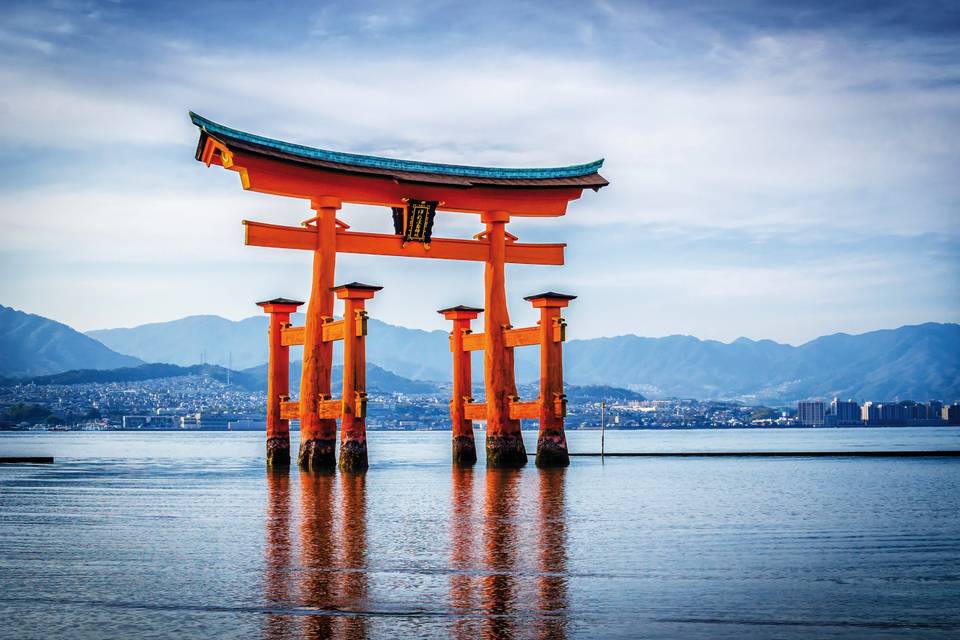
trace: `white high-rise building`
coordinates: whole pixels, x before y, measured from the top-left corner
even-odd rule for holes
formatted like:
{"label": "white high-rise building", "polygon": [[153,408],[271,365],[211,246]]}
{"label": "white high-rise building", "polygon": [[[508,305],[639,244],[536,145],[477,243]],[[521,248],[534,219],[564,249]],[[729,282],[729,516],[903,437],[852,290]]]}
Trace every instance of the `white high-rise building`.
{"label": "white high-rise building", "polygon": [[823,426],[825,422],[826,408],[826,404],[822,401],[802,401],[798,403],[798,418],[801,424],[805,426]]}

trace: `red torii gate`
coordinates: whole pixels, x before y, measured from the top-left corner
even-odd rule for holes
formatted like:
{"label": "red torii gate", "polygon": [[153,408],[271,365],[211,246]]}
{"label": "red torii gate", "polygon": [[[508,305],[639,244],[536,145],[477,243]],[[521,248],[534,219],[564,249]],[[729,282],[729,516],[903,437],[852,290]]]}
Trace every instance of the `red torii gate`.
{"label": "red torii gate", "polygon": [[[520,430],[520,418],[540,419],[537,464],[543,467],[569,464],[563,427],[565,409],[560,346],[565,336],[560,310],[575,297],[551,292],[525,298],[542,311],[539,326],[515,329],[510,325],[504,283],[504,264],[563,265],[565,244],[521,244],[505,227],[512,217],[553,217],[565,215],[569,201],[579,198],[584,188],[598,190],[609,183],[598,173],[603,161],[561,168],[507,169],[407,161],[328,151],[266,138],[223,126],[190,112],[191,120],[201,130],[195,159],[238,172],[243,189],[308,200],[316,215],[294,227],[245,221],[247,245],[314,251],[312,289],[304,327],[289,327],[289,316],[302,302],[280,299],[259,303],[271,317],[267,426],[267,464],[290,464],[288,420],[300,418],[302,438],[297,462],[306,469],[333,467],[336,459],[336,418],[341,418],[340,469],[366,470],[364,354],[367,315],[362,304],[380,288],[356,283],[334,288],[336,253],[349,253],[485,262],[485,308],[455,307],[440,311],[454,323],[450,341],[454,362],[454,390],[451,408],[455,464],[471,464],[477,461],[471,420],[487,421],[486,453],[489,466],[522,466],[528,461]],[[335,215],[344,202],[392,207],[397,234],[351,232]],[[541,395],[536,402],[520,402],[515,388],[513,348],[535,344],[541,347]],[[478,213],[486,229],[471,240],[430,237],[434,211]],[[485,403],[477,404],[470,397],[469,351],[484,349]],[[289,345],[304,345],[300,402],[288,402]],[[341,400],[331,400],[332,343],[344,339],[344,382]],[[345,302],[344,320],[333,321],[334,293]],[[471,334],[470,321],[484,312],[484,333]]]}

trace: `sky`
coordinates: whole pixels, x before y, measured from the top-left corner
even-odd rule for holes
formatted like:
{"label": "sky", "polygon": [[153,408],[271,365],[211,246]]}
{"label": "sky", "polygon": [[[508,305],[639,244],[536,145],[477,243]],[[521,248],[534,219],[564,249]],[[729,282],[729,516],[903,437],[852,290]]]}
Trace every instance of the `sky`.
{"label": "sky", "polygon": [[[566,266],[508,266],[507,290],[513,325],[533,324],[536,316],[522,296],[549,289],[579,295],[566,313],[571,337],[686,334],[728,342],[742,336],[797,344],[835,332],[857,333],[907,324],[960,321],[960,5],[954,2],[533,2],[102,2],[3,2],[0,47],[0,303],[61,321],[81,330],[129,326],[203,313],[238,319],[258,313],[254,301],[280,296],[308,299],[311,257],[306,252],[244,247],[242,218],[295,225],[311,215],[307,202],[244,192],[235,173],[194,161],[197,134],[187,110],[240,130],[323,148],[419,160],[498,166],[558,166],[606,159],[601,173],[612,184],[572,202],[565,218],[515,219],[508,228],[524,241],[568,242]],[[436,308],[483,302],[482,264],[340,255],[336,280],[372,282],[386,287],[369,306],[370,315],[395,324],[426,329],[447,329]],[[339,216],[357,230],[392,231],[389,210],[347,205]],[[468,237],[482,229],[477,216],[441,213],[433,230],[436,236]]]}

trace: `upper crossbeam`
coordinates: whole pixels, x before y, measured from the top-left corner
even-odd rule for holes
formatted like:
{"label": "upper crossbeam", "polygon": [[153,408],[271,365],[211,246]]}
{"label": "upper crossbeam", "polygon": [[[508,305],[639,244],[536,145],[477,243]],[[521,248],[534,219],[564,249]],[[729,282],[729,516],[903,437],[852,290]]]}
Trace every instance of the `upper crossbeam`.
{"label": "upper crossbeam", "polygon": [[[418,242],[403,242],[401,237],[394,235],[348,231],[341,228],[336,231],[336,252],[345,253],[473,261],[485,261],[489,259],[490,245],[486,239],[477,240],[433,238],[428,246]],[[308,250],[315,250],[317,246],[317,234],[315,229],[277,225],[245,220],[246,244],[252,246]],[[510,242],[505,246],[505,263],[516,264],[563,265],[565,243],[537,244]]]}

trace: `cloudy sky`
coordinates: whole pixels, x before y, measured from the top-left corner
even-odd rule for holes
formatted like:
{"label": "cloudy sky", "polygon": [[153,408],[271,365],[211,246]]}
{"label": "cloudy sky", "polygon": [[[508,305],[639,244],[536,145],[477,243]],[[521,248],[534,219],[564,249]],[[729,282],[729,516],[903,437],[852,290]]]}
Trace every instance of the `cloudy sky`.
{"label": "cloudy sky", "polygon": [[[511,224],[522,240],[568,242],[566,267],[509,266],[507,287],[515,326],[534,320],[521,296],[549,288],[580,295],[567,314],[573,336],[688,334],[727,341],[743,336],[798,343],[826,333],[865,331],[927,321],[960,321],[960,12],[956,3],[785,3],[587,2],[311,2],[137,3],[67,1],[4,3],[0,37],[0,303],[88,329],[127,326],[203,313],[239,319],[257,312],[252,302],[279,295],[304,298],[309,292],[309,256],[304,253],[243,247],[242,218],[294,225],[311,214],[305,202],[242,192],[237,175],[193,160],[197,132],[186,116],[190,109],[228,126],[323,148],[433,161],[508,166],[552,166],[607,159],[602,173],[612,185],[571,204],[567,217]],[[369,309],[377,318],[412,327],[444,328],[434,309],[456,303],[483,304],[481,265],[342,255],[336,280],[375,282],[386,287]],[[358,230],[390,230],[389,211],[347,206],[340,216]],[[447,215],[436,222],[436,235],[467,237],[481,229],[475,216]]]}

